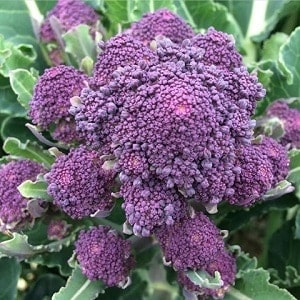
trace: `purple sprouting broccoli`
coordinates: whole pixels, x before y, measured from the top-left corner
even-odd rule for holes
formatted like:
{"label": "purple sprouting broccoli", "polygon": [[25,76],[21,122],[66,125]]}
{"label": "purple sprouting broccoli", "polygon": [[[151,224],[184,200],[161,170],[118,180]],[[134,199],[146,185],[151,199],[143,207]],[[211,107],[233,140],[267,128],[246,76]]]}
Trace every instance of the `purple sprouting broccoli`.
{"label": "purple sprouting broccoli", "polygon": [[[173,267],[178,273],[178,280],[187,290],[201,294],[223,297],[226,290],[234,283],[236,268],[235,259],[227,251],[225,247],[223,237],[220,231],[210,220],[210,219],[201,212],[191,217],[185,217],[178,221],[172,226],[162,226],[155,231],[155,234],[163,251],[165,263]],[[210,289],[197,286],[192,283],[185,273],[190,270],[203,271],[214,277],[216,270],[220,273],[223,284],[216,289]]]}
{"label": "purple sprouting broccoli", "polygon": [[195,34],[191,26],[188,24],[180,17],[168,10],[164,8],[158,10],[153,13],[148,13],[143,16],[139,21],[133,23],[128,31],[133,37],[139,40],[145,44],[149,45],[151,41],[155,39],[155,37],[160,36],[164,36],[170,39],[175,43],[181,43],[185,39],[192,38]]}
{"label": "purple sprouting broccoli", "polygon": [[181,271],[178,272],[178,280],[185,289],[197,295],[202,296],[203,297],[199,299],[207,299],[207,296],[211,296],[214,299],[223,299],[225,294],[232,285],[234,284],[236,271],[236,263],[235,259],[231,254],[226,251],[221,251],[216,255],[212,261],[205,266],[202,270],[214,278],[215,272],[219,272],[222,282],[222,286],[217,288],[211,288],[213,289],[198,286],[193,283],[188,277],[185,272]]}
{"label": "purple sprouting broccoli", "polygon": [[96,25],[99,19],[99,17],[92,8],[80,0],[58,0],[58,1],[52,10],[48,12],[47,16],[41,26],[39,34],[41,41],[45,43],[53,43],[52,48],[49,53],[49,57],[53,65],[58,65],[63,63],[63,55],[59,39],[61,39],[60,34],[62,33],[54,31],[51,22],[51,18],[55,17],[59,23],[59,28],[55,29],[65,32],[81,24],[85,24],[91,26],[93,30],[96,30]]}
{"label": "purple sprouting broccoli", "polygon": [[[265,91],[255,75],[249,73],[238,58],[234,64],[232,54],[227,51],[223,57],[221,65],[205,59],[202,48],[193,43],[197,36],[190,40],[185,40],[180,46],[165,38],[158,39],[153,53],[157,58],[151,61],[141,60],[136,64],[129,65],[117,69],[108,83],[97,90],[85,88],[80,95],[80,104],[72,108],[80,135],[88,137],[91,146],[101,149],[105,144],[109,149],[108,153],[113,154],[116,159],[115,170],[121,173],[126,185],[125,189],[133,186],[141,191],[153,181],[159,181],[166,187],[162,190],[178,191],[188,200],[191,196],[209,208],[225,200],[235,192],[233,187],[238,170],[235,149],[251,143],[255,124],[250,118],[254,111],[256,102],[265,95]],[[215,38],[208,38],[209,42],[218,45],[218,35],[222,43],[226,41],[232,45],[226,34],[218,32]],[[149,198],[158,200],[160,198],[148,196]],[[206,35],[212,35],[211,30]],[[233,48],[233,54],[238,53]],[[140,201],[134,205],[141,205]]]}
{"label": "purple sprouting broccoli", "polygon": [[48,129],[54,123],[56,127],[52,134],[54,138],[66,143],[78,140],[79,136],[76,132],[76,128],[73,116],[68,112],[71,105],[70,100],[73,96],[78,96],[84,87],[87,80],[87,76],[73,67],[61,65],[60,66],[49,68],[44,73],[39,79],[35,86],[33,96],[30,102],[30,108],[29,115],[31,118],[33,123],[37,125],[42,129]]}
{"label": "purple sprouting broccoli", "polygon": [[[153,231],[156,227],[164,224],[171,225],[177,220],[187,214],[187,204],[183,196],[174,189],[168,189],[161,181],[153,179],[141,184],[136,184],[137,181],[132,184],[131,182],[124,183],[121,188],[121,193],[124,199],[123,209],[125,210],[127,220],[133,228],[133,232],[135,235],[148,236],[153,233]],[[127,175],[121,175],[122,178]]]}
{"label": "purple sprouting broccoli", "polygon": [[267,118],[278,117],[283,124],[284,134],[279,140],[280,143],[285,146],[288,145],[292,147],[300,148],[300,111],[293,108],[289,108],[288,104],[283,99],[273,102],[268,108],[266,114]]}
{"label": "purple sprouting broccoli", "polygon": [[20,160],[16,161],[12,161],[6,164],[0,166],[0,230],[17,230],[25,225],[26,225],[27,221],[30,221],[32,218],[29,213],[26,209],[28,201],[28,199],[25,199],[19,192],[17,188],[20,184],[26,180],[35,180],[38,174],[46,172],[45,171],[44,167],[39,163],[27,160]]}
{"label": "purple sprouting broccoli", "polygon": [[135,263],[134,258],[131,253],[131,246],[129,241],[125,240],[114,231],[108,227],[102,226],[97,226],[85,231],[81,231],[75,244],[75,252],[82,271],[90,280],[102,280],[107,287],[116,286],[123,286],[128,279],[129,274]]}
{"label": "purple sprouting broccoli", "polygon": [[232,188],[236,191],[228,196],[229,203],[236,205],[249,206],[253,204],[263,196],[269,189],[273,188],[276,184],[287,176],[289,163],[286,150],[274,140],[270,138],[264,137],[261,143],[257,144],[243,145],[239,146],[236,150],[237,161],[235,182]]}
{"label": "purple sprouting broccoli", "polygon": [[156,59],[156,55],[146,46],[141,42],[128,34],[123,33],[111,38],[108,42],[99,45],[102,50],[98,56],[93,73],[92,84],[98,87],[107,84],[111,80],[113,72],[117,70],[120,67],[124,67],[128,65],[136,64],[142,60],[150,62]]}
{"label": "purple sprouting broccoli", "polygon": [[49,240],[60,240],[66,236],[68,229],[70,226],[65,220],[57,219],[53,219],[55,220],[51,220],[47,228],[47,236]]}
{"label": "purple sprouting broccoli", "polygon": [[114,204],[111,195],[111,191],[114,181],[114,172],[102,169],[103,161],[97,151],[90,150],[83,146],[71,150],[68,155],[63,155],[57,158],[46,178],[49,184],[47,192],[53,197],[53,203],[60,208],[73,219],[79,219],[88,216],[97,212],[101,213],[109,212],[112,208]]}
{"label": "purple sprouting broccoli", "polygon": [[225,33],[218,31],[213,28],[209,28],[206,34],[199,34],[192,39],[192,44],[202,49],[203,51],[203,64],[214,65],[225,68],[230,69],[238,68],[242,66],[242,57],[237,51],[235,45],[234,37]]}

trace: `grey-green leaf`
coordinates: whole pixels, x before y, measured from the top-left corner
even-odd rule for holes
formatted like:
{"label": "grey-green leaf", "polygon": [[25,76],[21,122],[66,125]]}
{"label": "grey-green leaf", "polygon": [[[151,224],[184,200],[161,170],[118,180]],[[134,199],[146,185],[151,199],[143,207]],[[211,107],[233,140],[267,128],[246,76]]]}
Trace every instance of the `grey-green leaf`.
{"label": "grey-green leaf", "polygon": [[83,299],[88,300],[92,300],[96,298],[99,294],[104,291],[104,284],[100,281],[91,281],[82,274],[81,269],[77,266],[68,280],[65,287],[61,288],[58,292],[53,295],[53,300],[81,300]]}
{"label": "grey-green leaf", "polygon": [[18,186],[18,189],[22,196],[26,198],[36,198],[43,199],[48,201],[52,200],[51,196],[47,193],[47,189],[48,185],[46,181],[40,180],[34,182],[30,180],[27,180]]}
{"label": "grey-green leaf", "polygon": [[32,97],[34,86],[36,82],[37,78],[32,75],[32,73],[25,69],[17,69],[10,71],[9,75],[10,77],[10,83],[13,90],[18,96],[18,99],[19,103],[26,109],[30,108],[29,107],[29,103]]}
{"label": "grey-green leaf", "polygon": [[44,164],[46,167],[50,167],[52,163],[53,163],[55,159],[46,151],[39,145],[37,143],[28,141],[25,143],[21,143],[19,139],[13,138],[7,138],[4,143],[3,148],[5,152],[13,156],[25,158],[33,160]]}
{"label": "grey-green leaf", "polygon": [[221,287],[223,284],[220,273],[216,271],[214,275],[214,276],[209,275],[207,272],[199,270],[200,271],[187,271],[186,274],[187,276],[194,284],[204,288],[212,289],[216,289]]}

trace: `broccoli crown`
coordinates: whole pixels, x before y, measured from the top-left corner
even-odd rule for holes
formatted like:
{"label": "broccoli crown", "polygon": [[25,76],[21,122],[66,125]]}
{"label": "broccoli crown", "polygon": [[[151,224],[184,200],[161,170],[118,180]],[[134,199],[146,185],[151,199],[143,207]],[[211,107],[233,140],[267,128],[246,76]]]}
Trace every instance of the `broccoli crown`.
{"label": "broccoli crown", "polygon": [[173,224],[173,226],[162,226],[155,231],[155,234],[163,251],[166,261],[171,263],[175,270],[184,271],[191,269],[201,269],[205,266],[214,261],[216,255],[225,249],[223,238],[218,228],[211,222],[209,218],[199,211],[193,218],[186,216]]}
{"label": "broccoli crown", "polygon": [[277,117],[283,121],[284,129],[284,135],[280,139],[280,143],[285,146],[286,145],[290,145],[297,148],[300,148],[300,111],[296,109],[290,108],[286,102],[282,99],[283,100],[278,100],[274,102],[268,107],[267,112],[267,117]]}
{"label": "broccoli crown", "polygon": [[107,171],[102,168],[103,163],[98,152],[90,150],[83,146],[71,150],[69,154],[60,156],[53,165],[46,178],[49,184],[47,192],[53,197],[53,202],[72,218],[79,219],[90,215],[98,211],[110,211],[114,203],[111,197],[111,190],[114,179],[114,173],[111,171]]}
{"label": "broccoli crown", "polygon": [[74,118],[69,114],[70,102],[71,97],[79,95],[81,90],[84,86],[84,82],[88,79],[86,75],[72,67],[61,65],[60,66],[49,68],[44,73],[39,79],[35,86],[33,96],[30,102],[30,107],[29,114],[34,124],[38,125],[43,129],[45,129],[53,123],[57,123],[57,127],[54,133],[54,137],[65,142],[69,142],[77,138],[76,127],[74,124]]}
{"label": "broccoli crown", "polygon": [[60,23],[62,30],[67,31],[81,24],[86,24],[92,26],[96,24],[98,20],[98,16],[92,8],[80,0],[59,0],[56,4],[53,9],[48,12],[47,16],[42,24],[40,28],[40,39],[45,42],[56,41],[56,36],[51,26],[50,19],[53,16],[57,18]]}
{"label": "broccoli crown", "polygon": [[[127,220],[133,227],[133,231],[135,235],[149,236],[157,226],[164,224],[172,225],[175,221],[183,216],[187,213],[187,204],[183,196],[174,189],[167,189],[163,182],[153,179],[140,184],[136,181],[132,184],[131,182],[124,183],[121,188],[121,193],[125,200],[122,206],[125,211]],[[123,179],[124,175],[120,174],[120,178]]]}
{"label": "broccoli crown", "polygon": [[97,86],[101,86],[107,84],[111,78],[114,71],[119,67],[123,67],[127,65],[136,64],[142,60],[150,61],[156,59],[156,57],[152,50],[151,50],[141,42],[128,34],[122,33],[112,38],[108,41],[99,45],[102,51],[98,56],[97,61],[94,68],[93,75],[92,83]]}
{"label": "broccoli crown", "polygon": [[[230,285],[234,282],[236,269],[235,259],[226,251],[222,235],[218,228],[203,213],[199,212],[195,216],[191,217],[186,216],[178,221],[172,226],[162,226],[154,232],[162,248],[166,262],[171,264],[178,273],[178,280],[187,290],[207,295],[222,297]],[[214,276],[217,270],[220,274],[223,282],[222,287],[215,289],[202,288],[193,284],[184,272],[191,270],[206,271],[209,275]]]}
{"label": "broccoli crown", "polygon": [[166,37],[170,39],[175,43],[181,43],[184,39],[191,38],[195,35],[194,31],[189,24],[188,24],[181,18],[167,9],[160,9],[152,13],[148,13],[143,16],[139,21],[132,23],[129,31],[132,36],[145,44],[149,44],[155,37],[161,35]]}
{"label": "broccoli crown", "polygon": [[93,227],[85,231],[81,231],[75,244],[75,252],[82,271],[90,280],[101,280],[109,287],[123,284],[126,280],[130,271],[134,266],[135,262],[133,256],[131,255],[130,242],[120,237],[108,227],[102,226]]}
{"label": "broccoli crown", "polygon": [[242,145],[236,149],[237,161],[235,182],[232,188],[236,191],[228,197],[229,203],[237,205],[247,206],[251,205],[259,199],[270,189],[274,187],[277,183],[285,178],[288,173],[289,162],[285,148],[272,139],[265,136],[260,144]]}
{"label": "broccoli crown", "polygon": [[39,163],[28,160],[21,160],[17,161],[12,161],[6,164],[1,165],[0,170],[0,229],[14,229],[18,225],[22,226],[24,222],[25,222],[31,218],[28,212],[26,212],[26,209],[28,201],[23,197],[22,197],[17,188],[20,184],[26,180],[35,180],[37,175],[46,171]]}
{"label": "broccoli crown", "polygon": [[211,296],[215,299],[223,299],[224,295],[229,288],[233,284],[235,280],[236,266],[236,262],[234,257],[229,253],[225,251],[222,251],[217,253],[214,257],[212,261],[205,265],[201,270],[207,272],[210,276],[214,276],[216,271],[220,273],[223,283],[221,287],[214,289],[205,288],[195,285],[187,276],[183,271],[178,271],[178,280],[183,286],[187,290],[199,294],[203,296]]}
{"label": "broccoli crown", "polygon": [[65,220],[57,219],[53,220],[51,220],[47,228],[47,236],[49,240],[59,240],[65,237],[66,234],[69,226]]}

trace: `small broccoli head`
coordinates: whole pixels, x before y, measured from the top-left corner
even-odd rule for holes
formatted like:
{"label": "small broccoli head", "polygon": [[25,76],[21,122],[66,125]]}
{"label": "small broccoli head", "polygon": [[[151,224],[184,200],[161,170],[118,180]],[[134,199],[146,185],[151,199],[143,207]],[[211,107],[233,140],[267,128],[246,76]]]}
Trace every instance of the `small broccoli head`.
{"label": "small broccoli head", "polygon": [[224,249],[224,242],[220,231],[210,220],[210,219],[201,212],[197,214],[192,218],[187,216],[175,222],[173,226],[162,226],[155,231],[155,234],[161,246],[166,261],[177,270],[181,271],[185,271],[189,269],[200,269],[212,262],[217,254]]}
{"label": "small broccoli head", "polygon": [[47,232],[47,236],[49,240],[60,240],[66,236],[69,226],[67,222],[64,220],[58,219],[54,219],[53,221],[52,219],[48,225]]}
{"label": "small broccoli head", "polygon": [[49,128],[51,124],[55,124],[56,128],[53,134],[53,137],[67,143],[78,139],[78,135],[76,133],[74,118],[69,114],[70,100],[73,96],[78,96],[81,90],[85,85],[85,81],[87,80],[87,76],[73,67],[61,65],[61,66],[54,67],[47,69],[39,79],[35,86],[33,96],[30,102],[30,108],[29,115],[33,122],[43,129]]}
{"label": "small broccoli head", "polygon": [[278,117],[283,123],[284,134],[279,140],[280,143],[285,146],[288,145],[292,147],[300,148],[300,111],[293,108],[289,108],[288,104],[283,100],[278,100],[274,102],[268,107],[266,115],[270,118],[273,117]]}
{"label": "small broccoli head", "polygon": [[91,280],[102,280],[108,287],[115,286],[123,286],[129,275],[129,273],[135,264],[133,256],[131,254],[131,249],[130,242],[123,239],[115,232],[108,227],[98,226],[85,231],[81,231],[75,244],[75,250],[76,256],[82,270],[83,274],[87,276]]}
{"label": "small broccoli head", "polygon": [[102,168],[103,163],[98,152],[90,150],[81,145],[79,148],[72,149],[69,154],[60,156],[53,165],[46,177],[49,184],[48,188],[48,192],[53,198],[53,203],[63,210],[67,214],[72,218],[79,219],[90,215],[98,211],[106,212],[111,210],[114,203],[111,196],[111,190],[114,180],[114,173],[111,171],[107,171]]}
{"label": "small broccoli head", "polygon": [[175,43],[181,43],[185,39],[192,38],[195,34],[193,30],[190,25],[186,23],[183,19],[170,11],[166,9],[160,9],[153,13],[148,13],[143,16],[139,21],[133,23],[130,28],[129,31],[132,36],[147,45],[158,36],[164,36],[170,39]]}
{"label": "small broccoli head", "polygon": [[26,221],[30,221],[31,217],[26,210],[28,200],[21,196],[17,188],[20,184],[26,180],[35,180],[37,175],[46,171],[43,166],[35,162],[27,160],[20,160],[18,161],[13,161],[3,165],[1,165],[0,170],[0,229],[5,230],[7,229],[12,230],[17,229],[23,227],[26,223]]}
{"label": "small broccoli head", "polygon": [[125,210],[127,221],[128,219],[129,224],[133,226],[133,232],[135,235],[148,236],[153,233],[153,230],[158,226],[165,224],[172,225],[177,220],[187,213],[187,205],[183,196],[178,193],[175,189],[168,189],[161,181],[152,179],[146,182],[142,183],[137,180],[132,184],[131,182],[124,183],[121,188],[121,193],[124,199],[123,209]]}
{"label": "small broccoli head", "polygon": [[213,260],[204,266],[201,270],[207,273],[214,278],[215,272],[219,272],[222,282],[222,286],[214,289],[205,288],[195,285],[187,276],[183,271],[178,271],[178,280],[185,289],[191,292],[204,297],[210,296],[214,299],[222,299],[230,287],[230,286],[234,284],[236,271],[236,263],[235,259],[231,254],[224,250],[219,252],[214,256]]}
{"label": "small broccoli head", "polygon": [[101,50],[102,50],[98,56],[93,73],[92,83],[97,86],[102,86],[108,83],[112,78],[114,70],[115,71],[120,67],[124,67],[128,65],[136,64],[140,61],[147,61],[151,64],[151,61],[156,59],[156,57],[152,50],[151,50],[141,42],[133,37],[129,34],[123,33],[111,38],[108,42],[100,44]]}
{"label": "small broccoli head", "polygon": [[61,46],[58,40],[58,34],[62,34],[59,31],[59,33],[54,30],[51,23],[51,19],[54,17],[58,20],[59,24],[59,30],[66,32],[71,29],[81,24],[85,24],[91,26],[95,31],[97,22],[100,19],[93,9],[80,0],[58,0],[55,6],[48,13],[45,19],[40,28],[39,36],[42,42],[47,43],[52,43],[52,48],[49,53],[49,57],[53,65],[60,65],[63,61],[63,56],[62,49],[59,47]]}

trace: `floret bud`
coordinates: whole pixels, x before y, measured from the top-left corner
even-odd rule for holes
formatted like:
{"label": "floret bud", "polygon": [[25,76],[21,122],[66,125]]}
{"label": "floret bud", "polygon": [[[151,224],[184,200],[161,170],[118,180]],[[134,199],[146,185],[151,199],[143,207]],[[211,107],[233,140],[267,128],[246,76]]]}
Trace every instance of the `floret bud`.
{"label": "floret bud", "polygon": [[184,39],[192,38],[195,34],[191,26],[188,24],[180,17],[168,10],[164,8],[158,10],[153,13],[148,13],[143,16],[139,21],[132,23],[129,32],[137,39],[141,41],[145,44],[149,45],[151,41],[155,39],[155,37],[161,35],[167,37],[175,43],[181,43]]}
{"label": "floret bud", "polygon": [[26,180],[30,180],[34,181],[37,175],[41,173],[45,172],[44,167],[38,163],[28,160],[19,160],[17,161],[12,161],[6,164],[1,165],[0,170],[0,229],[5,230],[7,229],[12,230],[20,228],[27,224],[25,223],[31,220],[32,218],[29,213],[26,209],[27,207],[28,199],[24,198],[20,193],[17,188],[20,184]]}
{"label": "floret bud", "polygon": [[71,150],[68,155],[63,155],[57,158],[46,178],[49,184],[47,191],[53,198],[53,203],[63,210],[67,214],[72,218],[76,219],[80,219],[91,215],[98,211],[109,212],[112,208],[114,204],[111,195],[114,178],[114,172],[102,169],[103,161],[97,151],[89,150],[83,146]]}
{"label": "floret bud", "polygon": [[76,256],[82,270],[83,274],[87,276],[91,280],[102,280],[107,287],[117,286],[122,286],[126,281],[129,274],[135,263],[135,261],[131,253],[131,246],[129,241],[125,240],[108,227],[102,226],[93,227],[85,231],[81,231],[75,244],[75,250]]}

